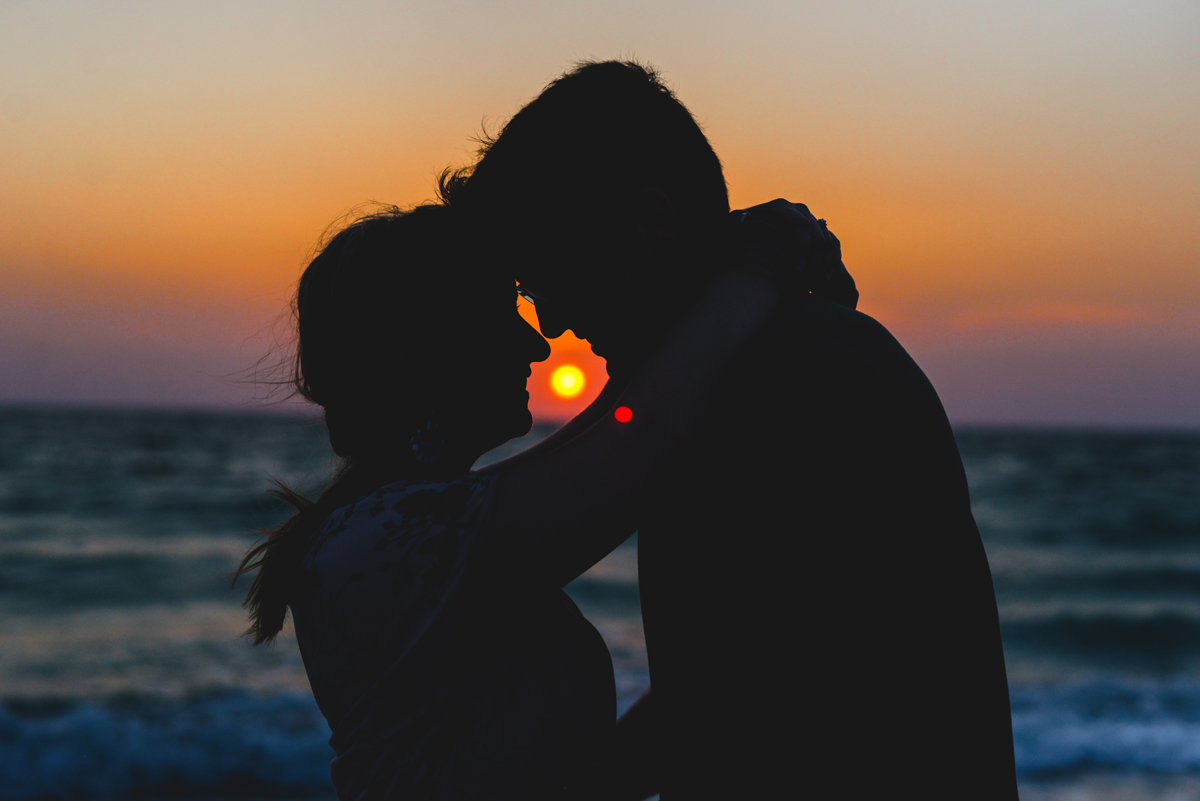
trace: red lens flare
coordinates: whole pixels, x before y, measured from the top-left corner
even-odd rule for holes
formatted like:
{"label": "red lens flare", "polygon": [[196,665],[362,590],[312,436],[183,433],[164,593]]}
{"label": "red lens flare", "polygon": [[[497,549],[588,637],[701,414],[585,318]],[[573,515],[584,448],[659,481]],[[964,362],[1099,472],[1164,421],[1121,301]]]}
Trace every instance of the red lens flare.
{"label": "red lens flare", "polygon": [[625,406],[621,406],[614,411],[614,416],[617,421],[621,423],[628,423],[632,418],[632,412],[630,408]]}

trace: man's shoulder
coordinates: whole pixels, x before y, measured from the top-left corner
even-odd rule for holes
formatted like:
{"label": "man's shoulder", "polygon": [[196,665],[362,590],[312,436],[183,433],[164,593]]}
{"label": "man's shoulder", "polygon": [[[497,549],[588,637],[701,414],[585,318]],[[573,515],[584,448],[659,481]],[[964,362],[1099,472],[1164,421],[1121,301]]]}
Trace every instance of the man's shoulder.
{"label": "man's shoulder", "polygon": [[911,364],[911,359],[903,347],[886,327],[865,313],[810,295],[785,302],[769,322],[770,340],[773,346],[781,350],[792,350],[799,348],[825,347],[845,351],[848,357],[883,363],[896,360]]}
{"label": "man's shoulder", "polygon": [[789,380],[778,385],[783,393],[805,381],[820,382],[827,391],[834,384],[847,386],[864,384],[891,385],[902,393],[909,389],[923,395],[933,391],[920,368],[886,327],[868,315],[820,298],[805,296],[784,303],[764,328],[740,365],[741,381],[756,375],[788,375]]}
{"label": "man's shoulder", "polygon": [[[881,426],[948,428],[940,399],[928,378],[888,329],[870,316],[823,299],[807,296],[784,302],[726,384],[725,408],[740,410],[739,419],[776,427],[786,418],[808,432],[813,416],[843,425],[852,418],[858,431],[868,422]],[[750,408],[756,412],[752,415],[743,413]],[[807,416],[808,423],[797,422]]]}

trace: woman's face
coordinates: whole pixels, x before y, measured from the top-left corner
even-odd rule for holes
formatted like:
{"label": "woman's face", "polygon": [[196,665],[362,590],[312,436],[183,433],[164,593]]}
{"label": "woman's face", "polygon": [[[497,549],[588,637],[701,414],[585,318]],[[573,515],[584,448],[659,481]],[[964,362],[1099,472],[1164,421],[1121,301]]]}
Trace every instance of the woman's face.
{"label": "woman's face", "polygon": [[531,363],[547,360],[551,352],[548,342],[519,315],[516,305],[517,296],[513,280],[489,279],[464,305],[460,342],[462,353],[449,364],[450,388],[459,417],[477,441],[482,453],[512,438],[527,434],[532,424],[527,387]]}

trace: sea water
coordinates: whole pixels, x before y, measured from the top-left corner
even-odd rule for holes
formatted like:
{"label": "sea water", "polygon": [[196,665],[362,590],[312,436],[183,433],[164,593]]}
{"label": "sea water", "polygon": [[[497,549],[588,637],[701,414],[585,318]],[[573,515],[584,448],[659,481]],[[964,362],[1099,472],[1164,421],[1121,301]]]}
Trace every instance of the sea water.
{"label": "sea water", "polygon": [[[274,646],[254,648],[240,636],[247,622],[227,578],[260,528],[279,522],[288,510],[265,493],[275,477],[293,486],[315,489],[334,465],[320,422],[279,416],[84,410],[0,409],[0,799],[330,798],[328,728],[313,702],[294,639],[286,630]],[[1200,434],[964,429],[957,433],[997,591],[1012,697],[1015,746],[1024,799],[1200,797]],[[613,657],[622,710],[649,686],[636,583],[636,542],[632,539],[567,588],[607,641]],[[541,426],[486,458],[514,452],[552,430]]]}

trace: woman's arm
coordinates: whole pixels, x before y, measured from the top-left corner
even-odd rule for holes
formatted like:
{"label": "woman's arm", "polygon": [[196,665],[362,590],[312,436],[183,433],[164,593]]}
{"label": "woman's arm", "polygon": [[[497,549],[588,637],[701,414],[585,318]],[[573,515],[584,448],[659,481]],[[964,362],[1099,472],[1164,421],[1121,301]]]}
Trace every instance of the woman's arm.
{"label": "woman's arm", "polygon": [[585,431],[604,416],[611,412],[628,382],[610,378],[595,399],[583,410],[549,435],[535,444],[518,453],[507,458],[487,465],[475,471],[481,474],[497,472],[511,467],[517,463],[541,456],[568,442]]}
{"label": "woman's arm", "polygon": [[618,719],[611,767],[607,772],[609,780],[606,797],[614,801],[642,801],[660,791],[661,759],[656,745],[660,740],[661,734],[656,723],[651,692],[647,691]]}
{"label": "woman's arm", "polygon": [[[506,459],[491,463],[475,472],[486,474],[501,471],[520,461],[538,457],[562,445],[584,432],[605,415],[611,413],[617,400],[629,382],[628,376],[620,378],[610,378],[596,398],[582,411],[539,442]],[[805,287],[816,294],[853,309],[857,305],[858,294],[854,281],[840,260],[840,244],[827,229],[823,229],[835,252],[831,264],[827,264],[823,275],[813,275],[814,262],[807,265],[809,273],[799,276]],[[785,201],[778,200],[753,209],[754,213],[779,223],[783,215],[787,215],[787,221],[795,227],[807,212],[805,208],[803,213]],[[749,212],[738,211],[732,214],[742,220]],[[823,221],[816,221],[823,228]]]}
{"label": "woman's arm", "polygon": [[[607,413],[580,435],[544,455],[516,462],[500,470],[493,514],[492,555],[533,576],[548,578],[560,586],[568,583],[618,545],[635,526],[646,483],[667,455],[687,440],[706,410],[708,397],[724,371],[777,306],[781,295],[777,283],[751,264],[762,264],[764,249],[748,255],[746,266],[720,274],[650,359],[641,368],[613,406],[631,409],[632,419],[624,423]],[[802,239],[808,244],[828,241],[807,209],[786,204],[799,221],[791,227],[809,226]]]}

